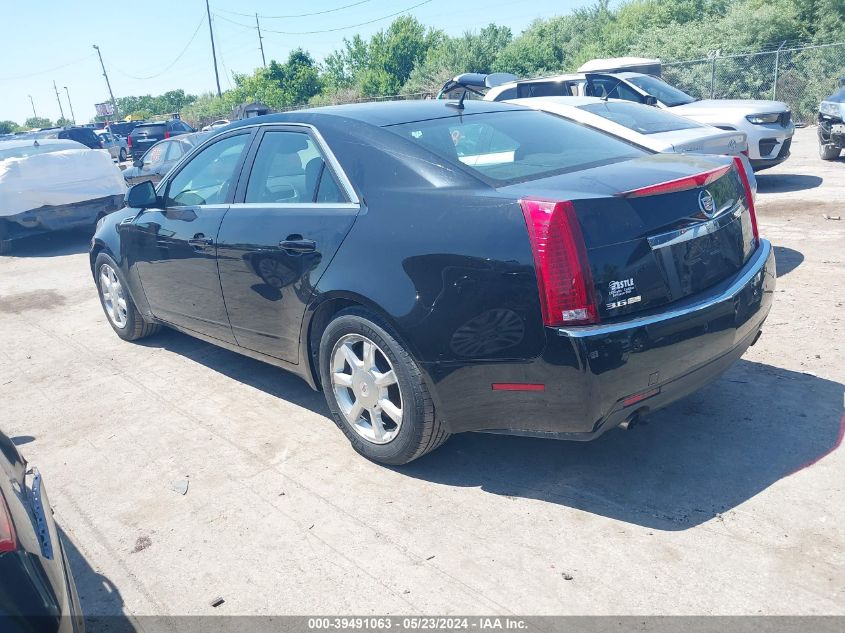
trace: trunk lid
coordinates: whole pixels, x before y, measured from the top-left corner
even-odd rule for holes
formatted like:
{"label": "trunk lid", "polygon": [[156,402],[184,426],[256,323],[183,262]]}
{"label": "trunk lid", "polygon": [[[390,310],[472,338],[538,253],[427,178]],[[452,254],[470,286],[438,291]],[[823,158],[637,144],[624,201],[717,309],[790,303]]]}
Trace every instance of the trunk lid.
{"label": "trunk lid", "polygon": [[[598,315],[601,321],[658,308],[703,291],[736,273],[757,247],[749,204],[741,176],[731,158],[655,155],[635,160],[504,187],[499,191],[522,198],[571,201],[583,238]],[[660,183],[676,181],[714,170],[725,170],[716,179],[703,185],[674,190],[624,194]]]}
{"label": "trunk lid", "polygon": [[690,153],[718,155],[723,154],[736,155],[748,149],[747,138],[744,132],[718,130],[717,128],[698,127],[684,130],[676,130],[669,132],[662,132],[649,135],[652,139],[663,141],[672,147],[676,153]]}

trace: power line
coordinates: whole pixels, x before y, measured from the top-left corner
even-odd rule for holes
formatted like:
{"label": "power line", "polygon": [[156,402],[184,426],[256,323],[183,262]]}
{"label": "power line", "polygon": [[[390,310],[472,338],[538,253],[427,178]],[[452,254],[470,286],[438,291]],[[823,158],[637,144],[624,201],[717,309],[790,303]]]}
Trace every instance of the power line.
{"label": "power line", "polygon": [[123,71],[118,68],[114,68],[118,73],[132,79],[139,80],[146,80],[158,77],[164,74],[176,65],[184,55],[193,42],[197,35],[205,20],[205,16],[202,16],[193,34],[186,45],[174,60],[174,61],[161,71],[157,73],[147,76],[138,76],[132,75]]}
{"label": "power line", "polygon": [[[301,31],[291,32],[264,28],[263,31],[276,34],[289,35],[307,35],[327,33],[341,31],[367,25],[397,16],[432,2],[434,0],[423,0],[423,1],[390,14],[377,18],[359,23],[336,28],[310,31]],[[229,22],[248,29],[256,29],[251,25],[246,25],[217,14],[215,16]]]}
{"label": "power line", "polygon": [[94,56],[93,53],[73,61],[54,67],[40,71],[32,72],[27,72],[19,75],[4,77],[0,77],[0,81],[9,81],[44,74],[50,73],[54,71],[78,64]]}
{"label": "power line", "polygon": [[[268,19],[282,19],[308,17],[322,15],[361,5],[371,1],[372,0],[359,0],[359,1],[334,8],[315,12],[307,13],[284,15],[275,15],[275,16],[255,14],[258,17]],[[253,14],[248,14],[230,11],[215,7],[215,11],[221,11],[228,14],[244,17],[253,17]]]}

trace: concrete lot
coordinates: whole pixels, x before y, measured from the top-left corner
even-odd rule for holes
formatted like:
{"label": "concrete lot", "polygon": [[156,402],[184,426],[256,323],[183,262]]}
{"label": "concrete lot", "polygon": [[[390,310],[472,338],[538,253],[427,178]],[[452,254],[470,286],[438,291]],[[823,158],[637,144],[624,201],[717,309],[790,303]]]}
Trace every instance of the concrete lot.
{"label": "concrete lot", "polygon": [[[17,440],[24,455],[41,469],[66,538],[85,614],[449,614],[845,614],[845,452],[842,448],[845,369],[845,222],[822,217],[845,215],[845,161],[825,163],[817,158],[814,129],[798,130],[790,161],[759,176],[760,230],[776,245],[780,279],[775,304],[761,339],[719,382],[657,414],[632,431],[613,431],[592,444],[581,444],[474,434],[456,436],[436,452],[404,468],[390,469],[369,463],[355,454],[329,417],[322,396],[285,372],[170,331],[140,344],[123,343],[111,332],[97,299],[88,267],[86,235],[54,236],[29,242],[12,257],[0,257],[0,428]],[[219,595],[226,601],[215,610],[208,603]]]}

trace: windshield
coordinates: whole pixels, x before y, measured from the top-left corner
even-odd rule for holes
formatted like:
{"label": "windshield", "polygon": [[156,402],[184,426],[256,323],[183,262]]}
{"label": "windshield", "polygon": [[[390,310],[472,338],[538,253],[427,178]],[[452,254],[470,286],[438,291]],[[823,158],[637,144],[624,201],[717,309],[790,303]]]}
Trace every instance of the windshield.
{"label": "windshield", "polygon": [[658,78],[648,75],[637,75],[626,78],[628,81],[656,98],[662,103],[670,107],[691,103],[695,101],[696,99]]}
{"label": "windshield", "polygon": [[680,117],[654,107],[628,102],[609,102],[592,103],[579,106],[580,109],[587,111],[642,134],[651,134],[703,127],[702,125],[691,120]]}
{"label": "windshield", "polygon": [[394,125],[386,128],[452,162],[462,164],[478,175],[498,186],[630,159],[646,155],[645,151],[619,139],[573,121],[534,111],[511,111],[460,116]]}

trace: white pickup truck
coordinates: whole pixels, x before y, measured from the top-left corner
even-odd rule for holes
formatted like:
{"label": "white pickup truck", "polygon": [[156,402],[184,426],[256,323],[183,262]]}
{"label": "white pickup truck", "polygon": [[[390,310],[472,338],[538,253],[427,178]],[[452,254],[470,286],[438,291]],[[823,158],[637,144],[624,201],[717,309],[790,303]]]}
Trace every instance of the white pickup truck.
{"label": "white pickup truck", "polygon": [[744,132],[747,137],[750,163],[756,171],[777,165],[789,157],[794,128],[789,106],[782,102],[762,100],[697,99],[670,85],[660,78],[661,66],[659,60],[636,58],[616,58],[590,61],[581,66],[576,73],[498,83],[485,91],[483,99],[495,101],[544,96],[589,96],[628,100],[669,110],[673,113],[720,129]]}

